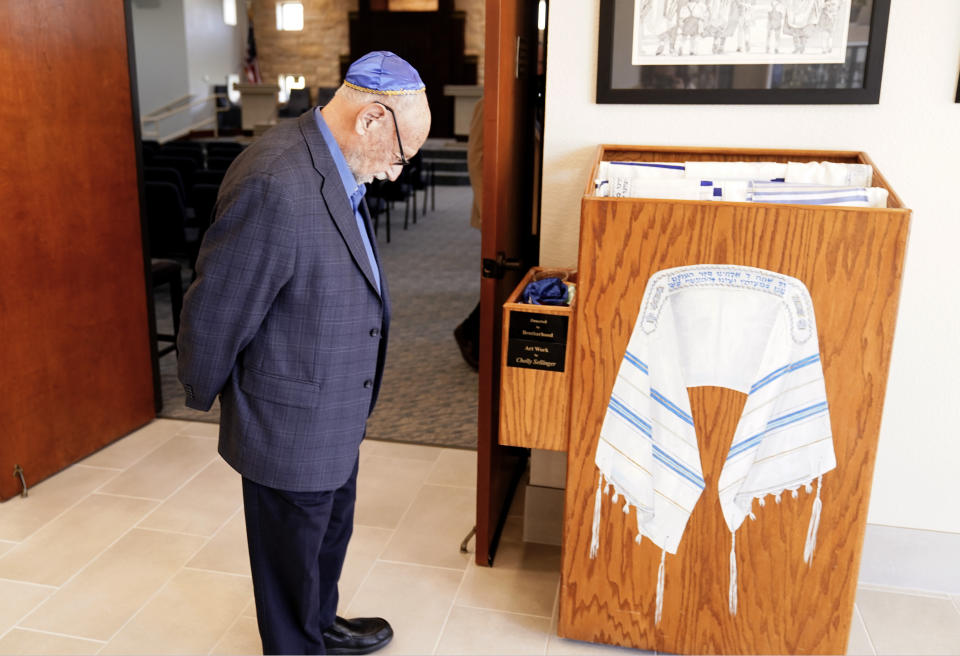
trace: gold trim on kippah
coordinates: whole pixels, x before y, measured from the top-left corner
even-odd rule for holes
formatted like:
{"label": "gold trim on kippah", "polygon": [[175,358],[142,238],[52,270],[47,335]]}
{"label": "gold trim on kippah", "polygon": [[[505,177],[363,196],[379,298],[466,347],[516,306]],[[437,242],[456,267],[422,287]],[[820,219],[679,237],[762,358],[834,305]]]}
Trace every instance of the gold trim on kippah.
{"label": "gold trim on kippah", "polygon": [[425,92],[425,86],[415,90],[376,90],[363,87],[352,83],[348,81],[344,81],[343,85],[361,92],[382,95],[411,95]]}

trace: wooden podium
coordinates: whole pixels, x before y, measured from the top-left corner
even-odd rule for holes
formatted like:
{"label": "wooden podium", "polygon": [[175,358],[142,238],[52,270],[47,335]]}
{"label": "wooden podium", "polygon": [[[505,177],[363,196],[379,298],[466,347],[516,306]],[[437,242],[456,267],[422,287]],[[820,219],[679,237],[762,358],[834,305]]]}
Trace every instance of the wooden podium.
{"label": "wooden podium", "polygon": [[[599,161],[821,161],[872,163],[863,152],[710,149],[601,146],[582,203],[577,304],[574,310],[575,340],[570,364],[569,435],[559,632],[562,637],[677,653],[844,653],[851,622],[898,301],[910,214],[874,166],[874,185],[890,190],[888,209],[593,197],[593,182]],[[746,397],[729,389],[702,387],[689,390],[706,484],[675,555],[666,555],[664,613],[659,626],[653,621],[660,550],[646,539],[638,546],[634,513],[613,512],[609,497],[604,497],[599,555],[591,561],[589,551],[597,473],[593,460],[605,409],[649,277],[661,269],[694,264],[731,264],[763,268],[797,278],[808,287],[814,306],[838,467],[823,476],[823,507],[818,544],[809,567],[801,558],[813,497],[807,494],[754,508],[757,520],[745,522],[736,535],[739,576],[739,614],[728,612],[730,534],[721,516],[716,482]]]}
{"label": "wooden podium", "polygon": [[242,130],[254,130],[257,125],[270,124],[275,124],[277,120],[278,88],[276,84],[260,84],[236,83],[235,87],[241,94]]}

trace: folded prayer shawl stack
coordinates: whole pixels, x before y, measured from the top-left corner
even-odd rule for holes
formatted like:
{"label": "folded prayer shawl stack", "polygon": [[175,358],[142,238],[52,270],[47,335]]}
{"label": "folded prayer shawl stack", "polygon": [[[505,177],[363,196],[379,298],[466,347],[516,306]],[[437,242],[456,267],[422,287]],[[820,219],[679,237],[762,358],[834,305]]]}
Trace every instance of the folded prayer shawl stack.
{"label": "folded prayer shawl stack", "polygon": [[886,188],[871,186],[873,171],[871,165],[830,162],[724,162],[692,161],[680,163],[603,161],[598,168],[594,192],[597,197],[634,197],[685,200],[806,204],[872,207],[886,207],[888,195]]}
{"label": "folded prayer shawl stack", "polygon": [[662,549],[657,591],[657,623],[662,611],[665,553],[676,553],[686,525],[705,485],[687,388],[706,385],[725,387],[746,393],[747,400],[719,478],[719,496],[724,519],[731,533],[729,611],[736,614],[737,596],[735,532],[747,516],[751,517],[754,498],[763,506],[766,496],[811,489],[812,482],[819,481],[803,557],[809,563],[815,545],[820,511],[820,477],[836,466],[827,400],[811,298],[805,284],[794,278],[758,268],[726,265],[697,265],[661,270],[651,277],[605,413],[595,458],[599,476],[594,509],[591,558],[597,555],[603,492],[612,488],[612,503],[624,497],[624,512],[636,508],[638,544],[644,535]]}

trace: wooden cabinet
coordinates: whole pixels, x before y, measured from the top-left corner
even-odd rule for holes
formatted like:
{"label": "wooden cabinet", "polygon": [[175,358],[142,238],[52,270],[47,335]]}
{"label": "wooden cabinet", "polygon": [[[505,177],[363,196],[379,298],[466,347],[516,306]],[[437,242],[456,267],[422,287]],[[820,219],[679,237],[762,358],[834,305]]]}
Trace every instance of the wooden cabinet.
{"label": "wooden cabinet", "polygon": [[[563,637],[678,653],[844,653],[850,628],[911,214],[874,166],[874,184],[890,191],[887,209],[594,197],[593,182],[599,161],[829,161],[873,164],[864,153],[851,152],[601,146],[583,196],[574,341],[570,358],[569,439],[559,631]],[[721,515],[716,483],[745,400],[744,394],[717,387],[690,388],[689,392],[706,485],[687,526],[677,554],[666,557],[663,615],[659,626],[653,621],[660,550],[647,539],[637,545],[635,516],[611,511],[609,496],[604,498],[598,558],[589,557],[597,474],[593,459],[605,410],[650,275],[663,269],[694,264],[729,264],[769,269],[801,280],[813,299],[838,467],[823,477],[823,506],[817,549],[809,567],[802,557],[812,498],[805,494],[757,509],[757,521],[746,521],[736,534],[739,575],[739,612],[728,612],[730,533]]]}

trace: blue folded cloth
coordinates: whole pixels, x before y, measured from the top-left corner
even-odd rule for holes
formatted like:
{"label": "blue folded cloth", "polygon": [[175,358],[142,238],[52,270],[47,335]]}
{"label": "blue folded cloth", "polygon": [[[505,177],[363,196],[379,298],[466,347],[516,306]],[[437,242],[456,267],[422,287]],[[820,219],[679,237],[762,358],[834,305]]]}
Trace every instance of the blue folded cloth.
{"label": "blue folded cloth", "polygon": [[569,305],[569,293],[567,285],[557,277],[551,277],[535,281],[528,284],[523,291],[521,297],[521,302],[532,304],[555,305]]}

